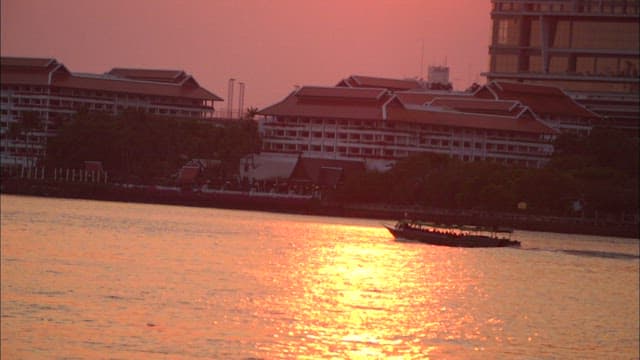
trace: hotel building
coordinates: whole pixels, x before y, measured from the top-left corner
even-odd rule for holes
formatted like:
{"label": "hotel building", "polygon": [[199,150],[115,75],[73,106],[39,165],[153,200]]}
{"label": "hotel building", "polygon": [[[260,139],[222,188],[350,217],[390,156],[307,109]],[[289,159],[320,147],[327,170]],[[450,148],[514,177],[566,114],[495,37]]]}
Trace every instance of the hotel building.
{"label": "hotel building", "polygon": [[[552,141],[559,132],[541,121],[528,107],[517,101],[484,99],[468,94],[453,95],[449,92],[399,91],[395,93],[387,88],[338,86],[334,87],[305,86],[293,92],[282,101],[260,111],[264,118],[259,126],[263,137],[263,152],[289,154],[303,157],[360,160],[370,169],[387,170],[396,160],[418,153],[433,153],[442,154],[465,161],[486,160],[507,164],[531,167],[541,167],[547,163],[553,151]],[[390,82],[398,87],[402,83]]]}
{"label": "hotel building", "polygon": [[[180,70],[160,70],[115,68],[103,74],[88,74],[71,72],[62,63],[50,58],[29,58],[1,57],[1,89],[0,93],[1,107],[0,123],[1,139],[1,166],[34,166],[45,156],[48,137],[55,136],[59,128],[81,109],[107,113],[116,115],[130,108],[156,115],[207,120],[213,118],[215,101],[223,101],[220,97],[201,87],[192,76]],[[36,117],[36,125],[26,129],[25,118]],[[16,131],[22,127],[22,131]]]}
{"label": "hotel building", "polygon": [[638,131],[640,127],[639,118],[640,22],[640,1],[636,0],[492,0],[493,8],[491,14],[493,24],[489,71],[484,74],[490,82],[496,80],[516,81],[525,83],[553,85],[563,89],[575,99],[603,117],[605,125]]}

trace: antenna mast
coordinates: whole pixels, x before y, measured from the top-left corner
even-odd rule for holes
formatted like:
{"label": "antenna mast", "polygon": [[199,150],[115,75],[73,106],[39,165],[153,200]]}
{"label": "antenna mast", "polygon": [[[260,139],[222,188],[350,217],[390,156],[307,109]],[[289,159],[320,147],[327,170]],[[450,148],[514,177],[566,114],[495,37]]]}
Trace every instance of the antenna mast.
{"label": "antenna mast", "polygon": [[424,70],[424,38],[422,38],[421,57],[420,69],[419,78],[421,79],[423,78]]}

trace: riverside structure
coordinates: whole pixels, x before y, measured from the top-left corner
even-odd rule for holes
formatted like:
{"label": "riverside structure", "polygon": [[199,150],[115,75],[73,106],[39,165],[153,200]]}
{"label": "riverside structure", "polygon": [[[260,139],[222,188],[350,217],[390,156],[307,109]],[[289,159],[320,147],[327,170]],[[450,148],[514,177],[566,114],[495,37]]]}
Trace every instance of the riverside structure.
{"label": "riverside structure", "polygon": [[[418,81],[379,78],[354,75],[340,82],[334,87],[305,86],[294,91],[283,100],[260,111],[264,118],[259,125],[263,139],[262,152],[284,156],[352,160],[364,161],[367,168],[383,171],[390,168],[396,160],[420,153],[442,154],[468,162],[482,160],[517,166],[540,168],[548,162],[553,152],[553,141],[560,132],[588,132],[600,117],[578,104],[556,87],[532,86],[506,82],[493,82],[472,92],[433,91],[420,86]],[[541,117],[534,109],[545,112]]]}
{"label": "riverside structure", "polygon": [[[528,107],[516,101],[489,100],[475,97],[471,94],[445,92],[405,91],[394,91],[384,88],[338,86],[334,87],[305,86],[293,92],[282,101],[259,111],[265,117],[260,127],[263,138],[263,151],[307,157],[328,158],[363,161],[369,169],[386,170],[397,160],[418,153],[432,153],[443,154],[465,161],[485,160],[512,165],[531,167],[541,167],[547,163],[553,151],[552,141],[559,132],[539,119]],[[403,85],[402,81],[388,84]]]}
{"label": "riverside structure", "polygon": [[215,102],[223,99],[204,88],[190,75],[181,70],[164,70],[115,68],[103,74],[91,74],[70,72],[63,64],[52,58],[33,58],[1,57],[1,64],[1,150],[1,166],[36,166],[46,153],[47,139],[55,135],[62,124],[68,121],[80,110],[102,112],[116,115],[128,110],[142,111],[156,115],[208,120],[213,118]]}
{"label": "riverside structure", "polygon": [[636,0],[492,0],[491,17],[493,22],[492,39],[490,47],[490,70],[484,74],[489,81],[504,80],[556,86],[566,91],[576,100],[603,117],[608,126],[638,132],[640,113],[639,77],[640,61],[640,2]]}

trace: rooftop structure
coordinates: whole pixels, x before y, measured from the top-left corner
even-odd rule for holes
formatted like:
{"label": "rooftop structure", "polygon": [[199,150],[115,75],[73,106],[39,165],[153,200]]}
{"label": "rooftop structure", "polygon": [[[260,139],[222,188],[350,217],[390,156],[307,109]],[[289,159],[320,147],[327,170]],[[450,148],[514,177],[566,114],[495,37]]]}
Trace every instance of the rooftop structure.
{"label": "rooftop structure", "polygon": [[588,134],[593,127],[602,124],[602,117],[577,102],[561,89],[553,86],[540,85],[503,81],[494,81],[481,87],[474,93],[474,97],[496,100],[517,101],[527,106],[536,114],[538,118],[559,131],[584,135]]}
{"label": "rooftop structure", "polygon": [[[63,64],[52,58],[33,58],[1,57],[1,103],[0,126],[2,137],[0,153],[2,166],[19,165],[32,166],[45,155],[47,139],[55,135],[62,124],[70,119],[80,109],[109,113],[116,115],[128,109],[134,109],[152,114],[187,118],[208,119],[212,118],[214,113],[214,103],[222,99],[199,85],[193,77],[181,70],[132,69],[115,68],[103,74],[72,73]],[[35,116],[36,123],[23,134],[18,134],[15,129],[25,128],[25,119],[30,116]]]}
{"label": "rooftop structure", "polygon": [[394,91],[408,90],[425,88],[426,84],[416,79],[395,79],[357,75],[353,75],[340,81],[336,86],[341,87],[375,88],[382,88]]}
{"label": "rooftop structure", "polygon": [[450,71],[448,66],[428,66],[428,75],[427,79],[430,84],[435,84],[448,85],[450,84],[449,77],[449,73]]}
{"label": "rooftop structure", "polygon": [[493,22],[492,39],[490,49],[490,70],[484,74],[489,81],[504,80],[556,86],[566,91],[575,99],[603,117],[607,126],[637,130],[640,128],[639,117],[640,21],[640,2],[636,0],[492,0],[493,8],[491,15]]}

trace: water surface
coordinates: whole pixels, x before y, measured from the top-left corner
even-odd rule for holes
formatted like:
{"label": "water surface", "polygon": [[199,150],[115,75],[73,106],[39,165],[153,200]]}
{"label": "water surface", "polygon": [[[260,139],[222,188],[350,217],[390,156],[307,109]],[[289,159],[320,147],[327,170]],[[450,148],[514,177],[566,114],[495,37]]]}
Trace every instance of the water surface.
{"label": "water surface", "polygon": [[638,240],[518,231],[513,236],[522,242],[522,248],[461,249],[395,241],[378,221],[169,206],[8,196],[1,195],[1,357],[11,359],[179,359],[320,358],[383,359],[555,358],[626,359],[639,358],[639,255]]}

